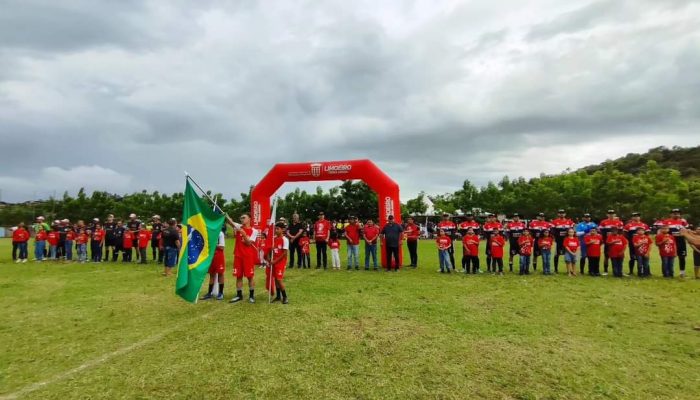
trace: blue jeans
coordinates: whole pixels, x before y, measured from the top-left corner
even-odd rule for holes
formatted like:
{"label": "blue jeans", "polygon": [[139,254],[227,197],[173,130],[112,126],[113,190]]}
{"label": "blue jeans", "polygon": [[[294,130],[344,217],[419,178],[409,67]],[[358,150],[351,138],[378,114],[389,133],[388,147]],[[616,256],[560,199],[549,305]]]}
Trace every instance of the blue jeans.
{"label": "blue jeans", "polygon": [[78,260],[81,261],[87,261],[87,245],[85,244],[78,244]]}
{"label": "blue jeans", "polygon": [[650,276],[650,266],[649,257],[641,256],[637,256],[638,268],[638,276]]}
{"label": "blue jeans", "polygon": [[372,244],[370,244],[366,242],[365,245],[365,268],[367,269],[369,268],[370,260],[370,255],[373,261],[373,266],[376,270],[378,268],[377,259],[377,245],[376,243]]}
{"label": "blue jeans", "polygon": [[[348,244],[348,268],[349,268],[354,265],[356,269],[357,268],[359,267],[359,245],[354,245]],[[354,259],[354,264],[353,262]]]}
{"label": "blue jeans", "polygon": [[73,241],[66,240],[64,243],[64,247],[65,259],[68,260],[72,260],[72,253]]}
{"label": "blue jeans", "polygon": [[675,257],[661,257],[662,265],[662,273],[664,277],[673,277],[674,273],[674,261]]}
{"label": "blue jeans", "polygon": [[543,274],[547,275],[552,273],[551,272],[551,249],[541,249],[541,253],[543,265]]}
{"label": "blue jeans", "polygon": [[529,274],[529,269],[531,255],[521,255],[520,258],[520,274]]}
{"label": "blue jeans", "polygon": [[613,271],[613,276],[616,277],[622,277],[623,275],[622,269],[623,269],[624,258],[610,258],[610,261],[612,265]]}
{"label": "blue jeans", "polygon": [[57,253],[57,246],[53,245],[52,244],[49,248],[49,255],[50,259],[56,259]]}
{"label": "blue jeans", "polygon": [[35,258],[40,261],[43,260],[45,247],[46,243],[45,241],[38,241],[40,242],[35,242]]}
{"label": "blue jeans", "polygon": [[19,255],[19,259],[27,259],[28,257],[28,247],[27,242],[19,242],[18,245]]}
{"label": "blue jeans", "polygon": [[441,272],[449,272],[452,266],[451,266],[450,262],[450,258],[449,254],[447,250],[439,250],[439,258],[440,268]]}
{"label": "blue jeans", "polygon": [[165,249],[165,257],[164,261],[165,263],[165,267],[169,268],[174,267],[177,261],[178,253],[178,249],[175,247],[166,246]]}

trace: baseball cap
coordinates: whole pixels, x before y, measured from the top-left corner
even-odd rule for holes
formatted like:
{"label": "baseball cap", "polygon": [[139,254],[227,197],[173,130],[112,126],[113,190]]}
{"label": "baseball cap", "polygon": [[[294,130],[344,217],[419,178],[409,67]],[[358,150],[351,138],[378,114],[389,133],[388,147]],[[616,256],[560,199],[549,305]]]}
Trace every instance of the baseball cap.
{"label": "baseball cap", "polygon": [[640,213],[638,212],[634,212],[630,215],[635,216],[640,216]]}
{"label": "baseball cap", "polygon": [[613,209],[608,209],[607,212],[607,214],[614,214],[615,212],[615,210]]}
{"label": "baseball cap", "polygon": [[136,214],[135,213],[131,213],[129,216],[129,218],[135,218],[136,216]]}
{"label": "baseball cap", "polygon": [[513,217],[519,217],[519,213],[513,213]]}
{"label": "baseball cap", "polygon": [[449,217],[450,215],[448,213],[444,213],[443,212],[442,217]]}
{"label": "baseball cap", "polygon": [[544,217],[546,215],[542,212],[538,213],[538,216]]}
{"label": "baseball cap", "polygon": [[467,212],[466,211],[465,216],[473,216],[473,213],[471,212]]}
{"label": "baseball cap", "polygon": [[559,213],[565,213],[565,210],[564,209],[560,209],[556,212]]}
{"label": "baseball cap", "polygon": [[678,208],[675,208],[670,211],[673,213],[679,213],[682,211]]}
{"label": "baseball cap", "polygon": [[591,217],[591,214],[589,213],[584,213],[583,217]]}

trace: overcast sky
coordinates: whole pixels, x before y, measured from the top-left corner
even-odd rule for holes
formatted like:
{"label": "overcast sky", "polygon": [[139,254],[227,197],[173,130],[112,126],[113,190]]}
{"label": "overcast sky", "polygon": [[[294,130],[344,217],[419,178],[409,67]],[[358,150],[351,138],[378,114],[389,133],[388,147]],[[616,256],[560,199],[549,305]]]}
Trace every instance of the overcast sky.
{"label": "overcast sky", "polygon": [[685,0],[375,1],[71,1],[0,0],[0,186],[3,201],[19,201],[76,191],[81,187],[121,193],[144,189],[171,192],[182,190],[185,169],[206,187],[232,197],[254,184],[277,162],[371,158],[401,185],[403,201],[423,190],[432,193],[455,191],[466,178],[479,185],[506,175],[531,177],[596,163],[660,145],[699,145],[700,133],[700,3]]}

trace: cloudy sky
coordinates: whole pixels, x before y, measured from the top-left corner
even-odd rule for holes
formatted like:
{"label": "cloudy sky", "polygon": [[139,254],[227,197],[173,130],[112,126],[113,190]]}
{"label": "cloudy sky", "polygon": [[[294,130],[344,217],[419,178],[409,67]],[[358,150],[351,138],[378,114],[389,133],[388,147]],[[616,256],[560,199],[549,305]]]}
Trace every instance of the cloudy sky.
{"label": "cloudy sky", "polygon": [[142,190],[181,191],[185,169],[209,188],[233,197],[258,181],[275,162],[371,158],[401,185],[404,200],[423,190],[434,193],[455,191],[466,178],[479,185],[506,175],[530,177],[588,165],[660,145],[700,145],[700,3],[681,0],[377,1],[71,1],[0,0],[0,186],[3,201],[21,201],[83,187],[121,193]]}

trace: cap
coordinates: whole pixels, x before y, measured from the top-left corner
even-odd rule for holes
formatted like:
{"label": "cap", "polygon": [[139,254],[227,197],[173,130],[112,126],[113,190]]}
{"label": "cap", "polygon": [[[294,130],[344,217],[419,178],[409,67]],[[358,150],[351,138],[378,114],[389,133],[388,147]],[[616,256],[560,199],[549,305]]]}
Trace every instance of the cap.
{"label": "cap", "polygon": [[93,221],[99,222],[99,218],[93,218]]}
{"label": "cap", "polygon": [[565,210],[564,209],[560,209],[556,212],[561,213],[565,213]]}
{"label": "cap", "polygon": [[352,220],[356,219],[356,217],[351,215],[348,217],[351,221]]}
{"label": "cap", "polygon": [[449,217],[450,215],[448,213],[444,213],[443,212],[442,217]]}
{"label": "cap", "polygon": [[591,214],[589,213],[584,213],[583,217],[591,217]]}
{"label": "cap", "polygon": [[38,215],[37,220],[42,220],[42,222],[45,218],[43,216],[39,216]]}
{"label": "cap", "polygon": [[517,213],[513,213],[513,217],[519,217],[519,214]]}
{"label": "cap", "polygon": [[136,214],[135,213],[131,213],[129,216],[129,218],[136,218]]}
{"label": "cap", "polygon": [[609,209],[608,211],[607,209],[607,214],[614,214],[615,212],[615,210],[613,209]]}
{"label": "cap", "polygon": [[176,218],[170,218],[169,221],[170,223],[174,223],[177,222]]}
{"label": "cap", "polygon": [[634,212],[630,215],[635,216],[640,216],[640,213],[638,212]]}
{"label": "cap", "polygon": [[473,213],[471,212],[467,212],[466,211],[465,216],[473,216]]}
{"label": "cap", "polygon": [[670,211],[673,213],[681,213],[681,210],[679,208],[675,208]]}
{"label": "cap", "polygon": [[156,214],[157,215],[153,215],[152,218],[154,219],[158,218],[156,219],[160,219],[160,216]]}
{"label": "cap", "polygon": [[280,228],[284,228],[286,227],[284,223],[283,222],[279,222],[275,224],[275,227]]}
{"label": "cap", "polygon": [[545,215],[545,214],[541,212],[537,214],[539,215],[538,216],[544,217]]}

